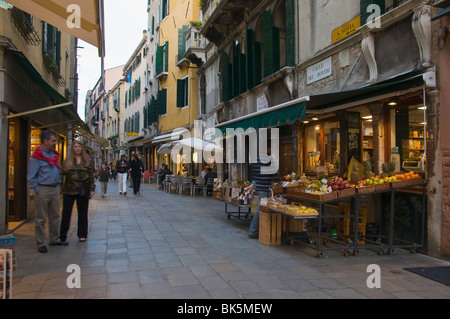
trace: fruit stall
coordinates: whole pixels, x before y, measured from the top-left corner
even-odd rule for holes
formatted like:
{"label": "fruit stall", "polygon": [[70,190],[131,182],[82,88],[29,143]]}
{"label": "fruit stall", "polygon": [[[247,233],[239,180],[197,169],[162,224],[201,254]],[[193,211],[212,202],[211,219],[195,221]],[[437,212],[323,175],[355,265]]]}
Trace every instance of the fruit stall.
{"label": "fruit stall", "polygon": [[[421,236],[419,241],[407,241],[396,237],[394,231],[394,211],[401,209],[396,199],[399,193],[407,189],[416,188],[422,197],[422,204],[426,199],[426,187],[421,176],[413,172],[392,172],[393,165],[383,165],[383,175],[376,175],[372,173],[370,162],[352,163],[346,176],[330,176],[323,175],[312,177],[293,173],[282,178],[280,183],[274,187],[285,190],[282,194],[261,199],[260,226],[260,242],[268,245],[289,244],[300,244],[305,245],[316,250],[318,258],[322,256],[324,252],[331,250],[342,250],[345,255],[357,255],[360,249],[370,249],[375,251],[379,254],[391,254],[395,248],[403,248],[410,249],[413,253],[424,245],[423,240],[424,227],[420,228]],[[389,227],[381,229],[381,221],[374,227],[368,224],[368,210],[373,208],[373,195],[384,202],[379,206],[387,207],[388,211],[385,218]],[[295,231],[291,231],[289,224],[294,224]],[[421,219],[425,218],[423,213]],[[423,219],[421,225],[425,224]]]}

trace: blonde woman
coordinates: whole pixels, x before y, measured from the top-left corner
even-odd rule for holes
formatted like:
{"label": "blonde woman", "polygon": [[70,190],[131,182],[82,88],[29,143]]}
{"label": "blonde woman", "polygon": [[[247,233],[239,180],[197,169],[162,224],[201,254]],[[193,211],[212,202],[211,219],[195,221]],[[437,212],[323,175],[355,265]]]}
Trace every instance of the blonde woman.
{"label": "blonde woman", "polygon": [[60,231],[60,241],[67,244],[67,233],[69,229],[74,202],[77,201],[78,215],[78,229],[77,234],[80,242],[85,242],[87,237],[88,229],[88,212],[89,200],[94,194],[95,187],[94,168],[82,143],[78,141],[73,141],[69,154],[62,167],[61,174],[63,181],[63,207]]}

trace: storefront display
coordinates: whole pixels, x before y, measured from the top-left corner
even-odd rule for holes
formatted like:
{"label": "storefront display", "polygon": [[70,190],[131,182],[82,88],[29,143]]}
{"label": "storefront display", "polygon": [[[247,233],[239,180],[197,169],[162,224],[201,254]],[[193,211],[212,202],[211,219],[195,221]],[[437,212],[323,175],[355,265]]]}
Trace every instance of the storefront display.
{"label": "storefront display", "polygon": [[324,123],[306,127],[305,130],[306,141],[305,145],[306,155],[305,171],[308,173],[315,173],[318,167],[326,167],[329,173],[335,173],[339,172],[340,158],[340,140],[341,138],[339,126],[339,122],[333,122],[329,123]]}

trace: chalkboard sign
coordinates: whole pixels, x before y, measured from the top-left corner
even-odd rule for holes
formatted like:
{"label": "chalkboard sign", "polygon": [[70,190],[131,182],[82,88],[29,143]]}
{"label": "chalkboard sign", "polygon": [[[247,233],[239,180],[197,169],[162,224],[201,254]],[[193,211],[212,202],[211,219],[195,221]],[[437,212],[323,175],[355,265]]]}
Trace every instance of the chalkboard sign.
{"label": "chalkboard sign", "polygon": [[353,157],[357,160],[361,162],[361,124],[360,113],[356,112],[347,112],[347,134],[348,148],[349,158]]}

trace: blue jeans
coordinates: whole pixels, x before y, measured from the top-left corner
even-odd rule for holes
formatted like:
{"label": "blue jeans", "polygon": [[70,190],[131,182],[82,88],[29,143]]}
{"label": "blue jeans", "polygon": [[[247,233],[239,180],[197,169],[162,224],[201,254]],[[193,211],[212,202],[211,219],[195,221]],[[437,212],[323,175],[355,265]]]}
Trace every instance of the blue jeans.
{"label": "blue jeans", "polygon": [[251,223],[249,230],[248,235],[258,235],[259,233],[259,221],[260,203],[261,199],[267,197],[267,192],[263,192],[259,191],[260,192],[255,192],[254,196],[256,197],[257,203],[257,208],[252,220]]}

